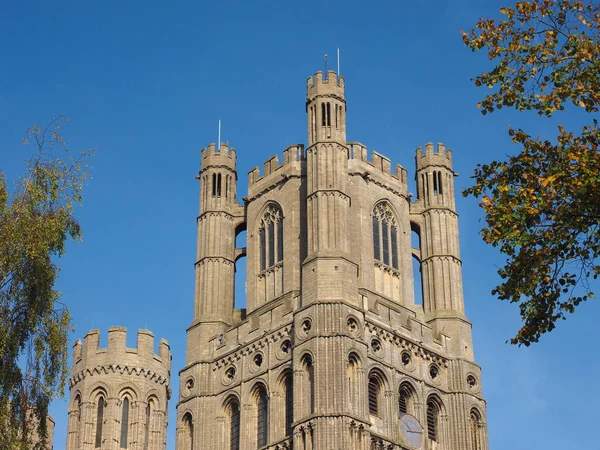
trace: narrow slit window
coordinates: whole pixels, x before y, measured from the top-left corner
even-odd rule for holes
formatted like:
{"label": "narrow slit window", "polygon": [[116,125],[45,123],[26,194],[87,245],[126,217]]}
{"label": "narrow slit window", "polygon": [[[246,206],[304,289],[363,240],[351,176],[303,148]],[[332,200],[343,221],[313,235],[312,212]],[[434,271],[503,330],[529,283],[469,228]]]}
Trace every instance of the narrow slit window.
{"label": "narrow slit window", "polygon": [[104,400],[102,397],[98,399],[96,419],[96,427],[95,444],[95,448],[100,448],[102,444],[103,419],[104,404]]}
{"label": "narrow slit window", "polygon": [[433,441],[438,441],[438,419],[439,411],[438,407],[434,401],[431,400],[427,402],[427,428],[428,438]]}
{"label": "narrow slit window", "polygon": [[217,175],[215,174],[213,174],[212,179],[212,195],[214,198],[217,194]]}
{"label": "narrow slit window", "polygon": [[479,428],[479,418],[478,414],[473,410],[470,415],[471,441],[472,439],[472,450],[481,450],[481,444]]}
{"label": "narrow slit window", "polygon": [[374,255],[374,259],[379,261],[381,260],[380,253],[380,240],[379,229],[380,231],[379,219],[375,214],[373,217],[373,239]]}
{"label": "narrow slit window", "polygon": [[221,174],[218,174],[217,179],[217,188],[216,195],[217,197],[221,197],[221,182],[222,178]]}
{"label": "narrow slit window", "polygon": [[321,118],[322,126],[325,126],[326,124],[326,112],[325,108],[326,108],[324,103],[322,103],[321,106]]}
{"label": "narrow slit window", "polygon": [[258,408],[257,427],[257,443],[259,448],[267,444],[268,438],[268,400],[266,392],[263,387],[260,391],[258,395],[257,410]]}
{"label": "narrow slit window", "polygon": [[283,240],[283,221],[281,218],[277,223],[277,250],[278,248],[277,255],[277,262],[282,262],[283,260],[284,243]]}
{"label": "narrow slit window", "polygon": [[389,265],[389,226],[387,220],[383,220],[382,225],[382,229],[383,251],[383,262],[385,265]]}
{"label": "narrow slit window", "polygon": [[239,404],[236,402],[232,403],[230,413],[230,450],[239,450],[240,446],[240,409]]}
{"label": "narrow slit window", "polygon": [[438,174],[435,170],[433,173],[433,188],[434,194],[438,194],[439,193],[438,188],[438,178],[437,174]]}
{"label": "narrow slit window", "polygon": [[122,415],[121,422],[120,445],[120,449],[127,449],[128,434],[129,416],[129,401],[128,397],[125,397],[122,403]]}
{"label": "narrow slit window", "polygon": [[144,434],[145,432],[144,445],[144,450],[148,450],[150,446],[149,441],[150,433],[150,429],[151,407],[151,401],[148,401],[145,412],[146,417],[145,418],[145,429]]}
{"label": "narrow slit window", "polygon": [[441,172],[438,172],[438,188],[439,194],[442,194],[442,177]]}
{"label": "narrow slit window", "polygon": [[274,224],[271,220],[268,225],[268,240],[269,260],[268,258],[269,267],[272,267],[275,263],[275,250],[274,246],[275,242],[274,229],[275,229]]}
{"label": "narrow slit window", "polygon": [[379,382],[376,377],[369,377],[368,392],[368,401],[369,413],[373,415],[378,415],[379,411],[379,393],[380,387]]}
{"label": "narrow slit window", "polygon": [[392,266],[394,269],[398,269],[398,255],[397,234],[397,227],[393,226],[391,228],[391,248],[392,262]]}
{"label": "narrow slit window", "polygon": [[260,263],[261,271],[264,271],[266,268],[266,243],[265,228],[260,228],[259,231],[260,259]]}
{"label": "narrow slit window", "polygon": [[285,414],[286,436],[291,436],[293,432],[292,426],[293,422],[293,381],[291,373],[286,377],[285,384]]}
{"label": "narrow slit window", "polygon": [[331,111],[330,104],[328,101],[327,106],[327,126],[330,127],[331,125]]}
{"label": "narrow slit window", "polygon": [[335,108],[335,128],[338,129],[338,106],[336,103]]}

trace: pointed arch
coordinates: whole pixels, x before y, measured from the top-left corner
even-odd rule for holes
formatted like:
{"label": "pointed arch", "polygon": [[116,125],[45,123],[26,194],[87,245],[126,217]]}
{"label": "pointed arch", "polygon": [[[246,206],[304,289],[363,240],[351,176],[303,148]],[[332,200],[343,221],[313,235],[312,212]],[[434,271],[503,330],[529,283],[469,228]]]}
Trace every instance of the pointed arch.
{"label": "pointed arch", "polygon": [[193,418],[190,412],[186,412],[182,418],[183,430],[183,450],[194,450],[194,423]]}
{"label": "pointed arch", "polygon": [[427,438],[431,441],[439,442],[441,437],[441,414],[443,406],[442,402],[437,395],[433,394],[428,397],[426,404],[426,412]]}
{"label": "pointed arch", "polygon": [[225,412],[226,422],[226,443],[228,450],[240,450],[240,439],[241,435],[240,431],[241,419],[240,402],[238,397],[234,394],[230,394],[224,403],[223,407]]}
{"label": "pointed arch", "polygon": [[256,441],[257,449],[267,445],[269,432],[269,398],[267,389],[265,384],[258,382],[253,389],[253,396],[255,400],[256,416]]}
{"label": "pointed arch", "polygon": [[259,257],[260,270],[263,271],[268,269],[283,262],[284,244],[284,218],[282,209],[280,205],[274,202],[269,202],[265,207],[263,212],[260,217],[258,225],[259,243],[259,250],[257,253]]}
{"label": "pointed arch", "polygon": [[368,378],[368,404],[369,414],[381,417],[383,416],[383,395],[385,391],[385,386],[388,384],[385,376],[381,370],[377,368],[373,368],[369,373]]}
{"label": "pointed arch", "polygon": [[387,266],[397,270],[399,269],[399,261],[398,256],[399,252],[398,231],[398,222],[395,212],[387,200],[378,202],[375,206],[372,213],[373,231],[373,237],[374,259],[379,262]]}
{"label": "pointed arch", "polygon": [[482,440],[483,442],[482,433],[482,424],[481,415],[476,408],[472,408],[470,412],[469,419],[469,423],[471,443],[471,450],[482,450]]}
{"label": "pointed arch", "polygon": [[417,392],[412,384],[407,381],[405,381],[400,384],[398,392],[398,408],[399,416],[406,414],[416,415],[416,410],[415,406],[417,402]]}

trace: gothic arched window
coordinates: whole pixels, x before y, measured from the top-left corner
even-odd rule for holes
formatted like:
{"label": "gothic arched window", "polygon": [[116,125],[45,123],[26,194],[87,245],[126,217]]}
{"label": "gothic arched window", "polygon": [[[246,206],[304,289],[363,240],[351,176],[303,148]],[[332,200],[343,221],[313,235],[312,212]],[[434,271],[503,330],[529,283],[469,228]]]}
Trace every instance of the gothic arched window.
{"label": "gothic arched window", "polygon": [[95,445],[95,448],[101,448],[102,444],[103,420],[105,401],[101,395],[97,400],[96,421]]}
{"label": "gothic arched window", "polygon": [[121,421],[120,444],[120,449],[126,449],[127,447],[128,436],[129,424],[129,409],[130,403],[128,397],[125,397],[122,402]]}
{"label": "gothic arched window", "polygon": [[183,418],[183,423],[184,435],[183,433],[184,441],[184,450],[194,450],[194,428],[193,421],[192,417],[190,413],[186,413]]}
{"label": "gothic arched window", "polygon": [[237,399],[233,398],[229,404],[229,432],[230,450],[240,450],[240,408],[239,403]]}
{"label": "gothic arched window", "polygon": [[429,439],[433,441],[439,441],[439,423],[440,407],[438,403],[434,398],[430,398],[427,402],[427,410],[426,414],[427,424],[427,434]]}
{"label": "gothic arched window", "polygon": [[370,373],[368,380],[368,401],[369,413],[373,415],[381,416],[381,396],[384,384],[382,377],[376,370]]}
{"label": "gothic arched window", "polygon": [[374,259],[382,263],[395,269],[399,269],[398,260],[398,226],[394,215],[391,209],[387,203],[383,202],[375,206],[372,219],[373,225],[373,237]]}
{"label": "gothic arched window", "polygon": [[398,404],[399,415],[401,416],[405,414],[414,414],[414,396],[415,394],[413,388],[406,382],[401,384],[399,389]]}
{"label": "gothic arched window", "polygon": [[290,371],[285,377],[284,381],[285,397],[285,426],[286,436],[291,436],[293,431],[292,429],[293,419],[293,379],[292,374]]}
{"label": "gothic arched window", "polygon": [[266,390],[262,385],[257,392],[257,444],[258,448],[267,445],[268,439],[268,398]]}
{"label": "gothic arched window", "polygon": [[260,270],[263,271],[274,266],[283,261],[283,215],[280,207],[273,204],[268,207],[266,212],[260,222],[259,235],[259,240]]}
{"label": "gothic arched window", "polygon": [[480,415],[474,408],[470,414],[470,418],[469,422],[471,435],[471,440],[472,450],[481,450],[480,421],[481,423]]}

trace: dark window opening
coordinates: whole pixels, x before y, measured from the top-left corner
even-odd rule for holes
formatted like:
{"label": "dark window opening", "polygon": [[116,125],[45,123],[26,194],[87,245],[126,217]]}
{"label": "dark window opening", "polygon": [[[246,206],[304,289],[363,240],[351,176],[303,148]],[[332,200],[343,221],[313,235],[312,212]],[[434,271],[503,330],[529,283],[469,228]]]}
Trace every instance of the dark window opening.
{"label": "dark window opening", "polygon": [[383,262],[385,265],[389,265],[389,228],[387,220],[384,219],[382,223],[382,227],[383,249]]}
{"label": "dark window opening", "polygon": [[257,443],[259,448],[267,444],[268,440],[268,401],[267,394],[264,388],[261,388],[258,394],[257,409],[258,407],[257,430]]}
{"label": "dark window opening", "polygon": [[277,223],[277,245],[278,249],[277,256],[277,262],[282,262],[283,260],[283,253],[284,249],[283,238],[283,221],[281,218]]}
{"label": "dark window opening", "polygon": [[321,118],[322,126],[325,126],[326,124],[326,116],[325,105],[323,102],[321,105],[321,113],[322,117]]}
{"label": "dark window opening", "polygon": [[379,397],[380,385],[379,381],[376,377],[372,376],[369,378],[368,391],[368,401],[369,413],[373,415],[378,415],[379,411]]}
{"label": "dark window opening", "polygon": [[439,194],[441,194],[443,193],[442,188],[442,176],[441,172],[438,172],[438,186]]}
{"label": "dark window opening", "polygon": [[374,259],[379,261],[381,260],[380,253],[380,241],[379,230],[380,230],[378,217],[375,214],[373,217],[373,235],[374,255]]}
{"label": "dark window opening", "polygon": [[260,253],[260,263],[261,271],[264,271],[266,268],[266,236],[264,227],[259,229]]}
{"label": "dark window opening", "polygon": [[438,441],[438,421],[439,409],[437,405],[432,399],[427,402],[427,428],[428,438],[433,441]]}
{"label": "dark window opening", "polygon": [[217,197],[221,197],[221,181],[222,177],[221,174],[218,174],[217,177],[216,195]]}
{"label": "dark window opening", "polygon": [[121,423],[120,444],[120,448],[125,449],[127,448],[128,434],[128,430],[129,408],[129,400],[126,396],[122,403],[122,418]]}
{"label": "dark window opening", "polygon": [[432,175],[433,177],[433,190],[434,194],[438,194],[439,193],[438,186],[438,172],[434,171]]}
{"label": "dark window opening", "polygon": [[274,228],[275,230],[274,223],[270,220],[268,227],[268,236],[269,256],[268,260],[269,264],[269,267],[272,267],[275,263],[275,247],[274,249],[275,238],[274,233],[275,235]]}
{"label": "dark window opening", "polygon": [[285,383],[285,422],[286,436],[292,436],[293,431],[292,427],[293,423],[293,380],[291,372],[286,378]]}
{"label": "dark window opening", "polygon": [[240,408],[238,402],[233,402],[230,407],[230,450],[239,450],[240,446]]}
{"label": "dark window opening", "polygon": [[102,397],[98,399],[97,409],[96,422],[95,448],[100,448],[102,444],[103,419],[104,401]]}
{"label": "dark window opening", "polygon": [[391,229],[391,240],[392,262],[392,266],[395,270],[399,268],[398,259],[398,254],[397,247],[398,249],[397,234],[397,227],[393,226]]}
{"label": "dark window opening", "polygon": [[328,101],[327,105],[326,114],[327,112],[326,123],[329,128],[331,125],[331,111],[330,104]]}

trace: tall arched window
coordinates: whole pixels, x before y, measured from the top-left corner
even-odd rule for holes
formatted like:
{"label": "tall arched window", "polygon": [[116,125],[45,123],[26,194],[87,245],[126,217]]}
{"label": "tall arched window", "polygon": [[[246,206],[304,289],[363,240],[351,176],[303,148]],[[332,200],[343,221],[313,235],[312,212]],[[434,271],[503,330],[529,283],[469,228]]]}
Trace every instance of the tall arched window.
{"label": "tall arched window", "polygon": [[358,384],[358,370],[360,365],[360,361],[358,356],[354,353],[351,353],[348,358],[347,372],[348,382],[348,389],[349,399],[351,410],[354,414],[358,414],[359,410],[358,405],[359,405]]}
{"label": "tall arched window", "polygon": [[429,439],[433,441],[439,441],[439,423],[440,407],[437,401],[433,398],[429,398],[427,402],[427,413],[426,411],[427,419],[427,434]]}
{"label": "tall arched window", "polygon": [[184,446],[184,450],[194,450],[194,428],[193,421],[192,417],[190,413],[186,413],[183,418]]}
{"label": "tall arched window", "polygon": [[280,206],[273,204],[268,207],[266,212],[261,220],[259,230],[259,245],[260,264],[261,272],[283,261],[283,215]]}
{"label": "tall arched window", "polygon": [[229,402],[228,408],[229,418],[229,450],[240,450],[240,406],[236,397],[232,397]]}
{"label": "tall arched window", "polygon": [[257,391],[256,395],[257,419],[257,444],[258,448],[267,445],[268,441],[268,423],[269,419],[268,402],[268,397],[267,392],[264,386],[260,386]]}
{"label": "tall arched window", "polygon": [[129,421],[129,416],[130,402],[128,397],[125,397],[122,401],[121,420],[120,443],[120,449],[126,449],[128,441]]}
{"label": "tall arched window", "polygon": [[369,412],[370,414],[380,416],[380,396],[382,388],[382,384],[380,378],[375,374],[373,373],[369,375],[368,388],[368,400]]}
{"label": "tall arched window", "polygon": [[99,398],[98,396],[96,415],[96,421],[95,444],[95,448],[101,448],[102,444],[103,436],[102,437],[103,429],[103,420],[105,401],[101,395]]}
{"label": "tall arched window", "polygon": [[293,432],[292,426],[293,424],[293,404],[294,406],[293,397],[293,377],[291,371],[286,374],[284,379],[285,401],[285,430],[286,436],[291,436]]}
{"label": "tall arched window", "polygon": [[398,399],[398,406],[399,416],[406,414],[414,414],[414,391],[410,385],[405,382],[400,385]]}
{"label": "tall arched window", "polygon": [[394,215],[391,209],[387,203],[381,202],[374,208],[372,221],[373,223],[373,239],[374,259],[387,266],[397,269],[399,268],[398,255],[398,226]]}
{"label": "tall arched window", "polygon": [[479,414],[474,408],[470,414],[470,426],[471,440],[472,450],[481,450],[482,446],[481,447],[480,425],[481,419]]}

